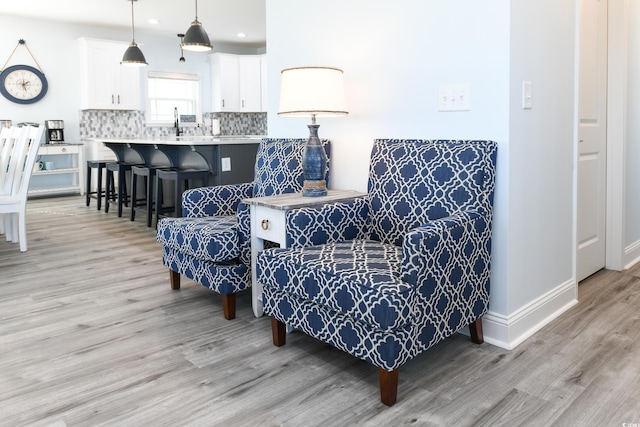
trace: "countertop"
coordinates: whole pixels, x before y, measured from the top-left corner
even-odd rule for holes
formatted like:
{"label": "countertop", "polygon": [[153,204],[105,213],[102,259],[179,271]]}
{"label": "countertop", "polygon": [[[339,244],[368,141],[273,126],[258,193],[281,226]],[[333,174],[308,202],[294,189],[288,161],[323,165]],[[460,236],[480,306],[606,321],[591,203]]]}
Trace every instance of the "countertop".
{"label": "countertop", "polygon": [[279,210],[289,210],[304,207],[309,207],[346,199],[353,199],[359,197],[366,196],[367,193],[351,190],[333,190],[329,189],[326,196],[322,196],[312,197],[304,196],[300,193],[289,193],[263,197],[249,198],[243,200],[244,203],[267,207]]}
{"label": "countertop", "polygon": [[183,145],[187,146],[202,145],[249,144],[254,144],[258,143],[267,136],[257,135],[221,135],[219,136],[170,136],[159,138],[90,138],[86,139],[106,143],[119,143],[132,144],[155,145]]}

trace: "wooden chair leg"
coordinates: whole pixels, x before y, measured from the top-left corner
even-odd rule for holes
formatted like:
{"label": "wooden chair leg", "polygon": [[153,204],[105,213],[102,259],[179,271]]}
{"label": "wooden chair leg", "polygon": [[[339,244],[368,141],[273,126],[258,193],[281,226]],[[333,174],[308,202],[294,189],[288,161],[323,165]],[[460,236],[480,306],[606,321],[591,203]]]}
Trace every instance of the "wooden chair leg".
{"label": "wooden chair leg", "polygon": [[236,293],[222,295],[224,316],[226,320],[230,320],[234,319],[236,314]]}
{"label": "wooden chair leg", "polygon": [[381,401],[386,405],[391,406],[396,403],[397,396],[398,378],[399,370],[398,368],[392,371],[387,371],[382,368],[379,368],[379,373],[380,391]]}
{"label": "wooden chair leg", "polygon": [[482,344],[484,341],[483,337],[482,320],[482,316],[473,322],[469,324],[470,335],[472,342],[478,344]]}
{"label": "wooden chair leg", "polygon": [[176,290],[180,289],[180,274],[170,269],[169,271],[170,273],[170,277],[171,289]]}
{"label": "wooden chair leg", "polygon": [[286,341],[286,327],[285,323],[281,322],[272,316],[271,320],[272,330],[273,341],[274,345],[279,347],[285,345]]}

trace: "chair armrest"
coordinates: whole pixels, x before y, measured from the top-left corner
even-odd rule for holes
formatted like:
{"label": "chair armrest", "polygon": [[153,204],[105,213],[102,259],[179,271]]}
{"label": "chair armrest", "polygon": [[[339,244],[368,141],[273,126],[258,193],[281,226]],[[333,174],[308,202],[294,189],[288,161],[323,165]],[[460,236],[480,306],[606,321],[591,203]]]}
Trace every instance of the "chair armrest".
{"label": "chair armrest", "polygon": [[[488,289],[490,270],[490,256],[491,222],[485,215],[476,211],[468,211],[434,221],[428,224],[411,230],[404,238],[401,272],[401,279],[417,287],[419,292],[426,298],[436,298],[442,293],[436,288],[458,288],[468,286],[479,288],[486,294],[486,301],[488,305]],[[474,293],[478,290],[466,289],[464,293]]]}
{"label": "chair armrest", "polygon": [[182,203],[183,217],[201,217],[212,216],[235,215],[237,210],[238,204],[244,199],[252,196],[253,183],[242,183],[244,184],[224,185],[197,188],[185,191],[182,196]]}
{"label": "chair armrest", "polygon": [[240,202],[237,211],[237,221],[238,243],[240,251],[240,261],[249,266],[251,263],[251,224],[250,205]]}
{"label": "chair armrest", "polygon": [[292,209],[286,213],[287,247],[296,248],[354,239],[364,239],[368,235],[369,213],[369,200],[367,195],[356,198],[331,202],[320,206]]}

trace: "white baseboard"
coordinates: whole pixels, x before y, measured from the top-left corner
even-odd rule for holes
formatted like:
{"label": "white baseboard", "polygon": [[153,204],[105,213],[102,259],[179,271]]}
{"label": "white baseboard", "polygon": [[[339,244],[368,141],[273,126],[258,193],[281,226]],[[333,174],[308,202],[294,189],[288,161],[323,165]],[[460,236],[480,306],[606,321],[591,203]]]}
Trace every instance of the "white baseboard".
{"label": "white baseboard", "polygon": [[483,317],[483,332],[485,342],[505,349],[511,350],[573,306],[578,303],[577,296],[577,288],[575,280],[570,280],[545,294],[510,315],[506,316],[489,311]]}
{"label": "white baseboard", "polygon": [[632,244],[626,247],[625,246],[624,259],[624,269],[628,269],[640,261],[640,241],[637,241]]}

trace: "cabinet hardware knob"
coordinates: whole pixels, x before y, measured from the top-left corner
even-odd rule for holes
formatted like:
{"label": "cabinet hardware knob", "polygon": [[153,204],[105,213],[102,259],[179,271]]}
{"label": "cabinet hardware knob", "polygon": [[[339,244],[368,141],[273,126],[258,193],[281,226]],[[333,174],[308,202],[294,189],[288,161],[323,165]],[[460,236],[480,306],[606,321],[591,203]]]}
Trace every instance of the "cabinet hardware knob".
{"label": "cabinet hardware knob", "polygon": [[261,226],[264,231],[265,229],[265,231],[269,229],[269,220],[267,219],[263,219],[261,222]]}
{"label": "cabinet hardware knob", "polygon": [[60,151],[65,152],[68,150],[66,148],[61,148],[63,149]]}

